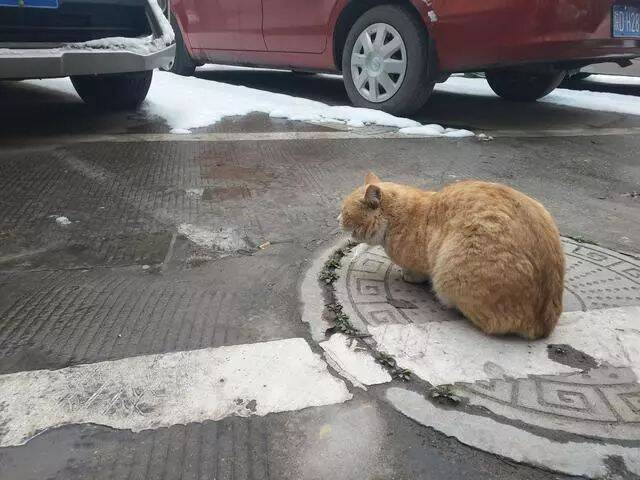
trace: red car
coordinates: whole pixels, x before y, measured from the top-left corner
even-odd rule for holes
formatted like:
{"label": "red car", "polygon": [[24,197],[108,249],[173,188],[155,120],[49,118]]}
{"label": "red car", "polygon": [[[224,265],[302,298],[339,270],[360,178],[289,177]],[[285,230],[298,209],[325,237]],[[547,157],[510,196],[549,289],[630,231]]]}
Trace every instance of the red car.
{"label": "red car", "polygon": [[213,63],[270,67],[312,72],[342,72],[347,93],[355,105],[400,114],[413,113],[425,104],[435,84],[458,72],[484,71],[491,88],[503,98],[519,101],[534,101],[549,93],[561,83],[566,72],[594,63],[615,61],[623,65],[640,55],[640,0],[172,0],[171,19],[177,38],[177,52],[172,71],[191,75],[198,64]]}

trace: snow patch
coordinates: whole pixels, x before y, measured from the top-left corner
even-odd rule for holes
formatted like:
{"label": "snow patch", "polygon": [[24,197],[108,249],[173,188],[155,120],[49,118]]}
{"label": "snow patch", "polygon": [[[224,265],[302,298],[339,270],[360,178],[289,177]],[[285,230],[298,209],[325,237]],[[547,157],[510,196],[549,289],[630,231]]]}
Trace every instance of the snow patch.
{"label": "snow patch", "polygon": [[[149,114],[164,119],[173,134],[190,134],[192,129],[210,126],[229,116],[242,116],[254,112],[264,113],[273,118],[283,118],[295,121],[341,124],[351,127],[362,127],[368,125],[376,125],[404,129],[419,128],[402,132],[408,135],[423,136],[458,137],[472,136],[471,131],[448,129],[438,125],[430,125],[426,129],[417,121],[396,116],[377,110],[347,106],[331,106],[317,101],[208,80],[191,77],[178,76],[168,72],[156,71],[148,94],[142,108]],[[73,87],[68,79],[45,79],[25,81],[31,84],[76,95]]]}
{"label": "snow patch", "polygon": [[609,84],[618,85],[627,85],[640,86],[640,78],[638,77],[618,75],[592,74],[582,81],[589,82]]}
{"label": "snow patch", "polygon": [[162,49],[171,44],[171,42],[168,43],[164,38],[155,38],[152,36],[133,38],[127,37],[111,37],[98,39],[85,42],[71,43],[64,45],[61,49],[91,49],[114,50],[121,50],[146,55]]}
{"label": "snow patch", "polygon": [[191,188],[185,190],[185,195],[190,198],[194,198],[198,199],[202,197],[204,193],[204,188]]}
{"label": "snow patch", "polygon": [[56,216],[55,219],[56,224],[63,226],[66,226],[71,224],[72,222],[65,216]]}
{"label": "snow patch", "polygon": [[[155,73],[149,93],[143,107],[147,113],[163,118],[174,134],[190,134],[192,129],[209,126],[228,116],[241,116],[253,112],[265,113],[271,117],[318,123],[341,123],[353,127],[361,127],[365,125],[376,125],[398,128],[402,135],[431,136],[460,138],[474,135],[471,131],[445,128],[439,125],[422,125],[418,122],[407,118],[398,117],[376,110],[344,106],[330,106],[318,101],[191,77],[183,77],[160,71]],[[557,89],[540,102],[569,107],[634,115],[640,115],[640,97],[608,93]],[[457,94],[496,97],[486,80],[453,76],[447,82],[436,85],[436,91]],[[74,90],[68,79],[46,79],[25,81],[38,86],[74,94]]]}
{"label": "snow patch", "polygon": [[274,118],[284,118],[297,121],[328,123],[340,123],[355,127],[372,124],[400,128],[420,126],[419,122],[405,118],[397,117],[380,111],[346,106],[331,106],[312,100],[192,77],[182,77],[166,72],[156,72],[146,101],[142,106],[149,114],[161,117],[167,122],[173,133],[184,133],[188,130],[212,125],[228,116],[240,116],[255,112],[265,113]]}
{"label": "snow patch", "polygon": [[[540,102],[569,107],[634,115],[640,115],[640,97],[618,94],[587,91],[577,91],[559,88],[540,100]],[[458,94],[493,97],[497,96],[491,89],[486,80],[452,76],[444,83],[436,85],[436,91]]]}
{"label": "snow patch", "polygon": [[458,138],[470,137],[475,135],[474,133],[468,130],[460,129],[445,128],[436,124],[430,124],[414,127],[400,128],[399,133],[406,135],[427,136]]}
{"label": "snow patch", "polygon": [[471,137],[475,135],[473,132],[465,129],[454,129],[449,128],[445,129],[444,137],[453,138],[462,138]]}

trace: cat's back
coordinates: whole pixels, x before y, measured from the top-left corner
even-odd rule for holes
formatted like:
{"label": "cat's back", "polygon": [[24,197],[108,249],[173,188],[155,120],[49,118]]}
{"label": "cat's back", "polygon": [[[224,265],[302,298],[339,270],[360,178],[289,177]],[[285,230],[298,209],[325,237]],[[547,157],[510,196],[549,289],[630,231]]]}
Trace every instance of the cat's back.
{"label": "cat's back", "polygon": [[448,224],[452,228],[461,228],[470,232],[494,234],[505,237],[518,236],[520,241],[530,240],[535,243],[539,241],[538,235],[558,236],[556,225],[548,211],[536,200],[512,188],[502,184],[478,181],[464,181],[448,185],[438,192],[434,208],[434,212],[443,224]]}
{"label": "cat's back", "polygon": [[468,181],[453,184],[442,189],[435,198],[434,207],[442,233],[440,245],[436,253],[434,283],[444,297],[452,299],[465,315],[489,333],[518,333],[528,338],[546,337],[553,329],[561,313],[565,266],[563,250],[558,230],[552,217],[540,203],[524,194],[504,185],[477,181]]}
{"label": "cat's back", "polygon": [[516,268],[529,274],[539,282],[548,283],[550,272],[562,284],[565,265],[563,250],[558,229],[552,217],[542,204],[523,193],[502,184],[477,181],[457,182],[444,188],[438,194],[435,208],[441,216],[440,222],[443,242],[448,238],[456,238],[448,244],[460,253],[473,254],[480,266],[485,263],[497,271],[498,276],[503,275],[503,270]]}

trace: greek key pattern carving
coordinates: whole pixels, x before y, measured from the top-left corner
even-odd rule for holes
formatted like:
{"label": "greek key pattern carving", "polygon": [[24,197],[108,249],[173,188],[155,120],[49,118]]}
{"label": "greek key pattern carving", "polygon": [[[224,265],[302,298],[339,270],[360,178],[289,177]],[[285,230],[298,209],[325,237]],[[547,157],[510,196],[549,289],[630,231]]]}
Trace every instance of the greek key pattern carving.
{"label": "greek key pattern carving", "polygon": [[[348,265],[346,287],[353,307],[364,322],[373,325],[392,322],[409,323],[456,320],[460,318],[457,314],[442,307],[431,292],[430,284],[414,285],[403,282],[400,268],[391,262],[381,247],[370,247],[361,251]],[[567,261],[565,285],[565,311],[587,310],[636,305],[640,305],[640,262],[634,259],[603,248],[569,239],[562,239]],[[375,304],[381,308],[371,308]],[[402,306],[411,305],[411,309]]]}
{"label": "greek key pattern carving", "polygon": [[466,397],[483,397],[485,406],[493,404],[507,406],[534,414],[561,418],[566,420],[612,424],[628,424],[640,429],[640,387],[632,371],[628,368],[601,367],[587,372],[568,375],[548,376],[533,376],[523,379],[504,379],[460,385]]}

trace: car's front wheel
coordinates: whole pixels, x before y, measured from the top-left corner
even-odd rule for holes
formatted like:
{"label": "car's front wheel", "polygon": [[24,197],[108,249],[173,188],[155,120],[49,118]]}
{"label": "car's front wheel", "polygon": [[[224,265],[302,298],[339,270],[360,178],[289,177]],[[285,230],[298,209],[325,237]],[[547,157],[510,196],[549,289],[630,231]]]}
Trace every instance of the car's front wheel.
{"label": "car's front wheel", "polygon": [[97,108],[111,110],[129,110],[138,108],[147,95],[152,80],[153,70],[147,71],[115,74],[72,76],[71,81],[79,96],[88,104]]}
{"label": "car's front wheel", "polygon": [[428,76],[428,61],[429,53],[426,30],[420,19],[403,7],[394,5],[382,5],[368,10],[355,22],[349,33],[343,50],[342,63],[343,78],[347,92],[354,105],[382,110],[394,114],[404,115],[412,113],[423,107],[435,86]]}
{"label": "car's front wheel", "polygon": [[530,102],[535,101],[547,95],[560,85],[565,78],[567,72],[563,71],[552,71],[538,72],[526,70],[511,69],[507,70],[492,70],[486,72],[486,79],[493,91],[502,98],[513,101],[526,102]]}

